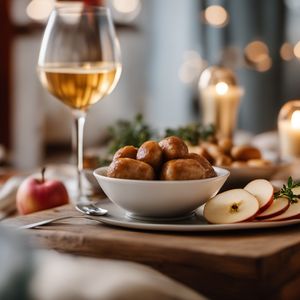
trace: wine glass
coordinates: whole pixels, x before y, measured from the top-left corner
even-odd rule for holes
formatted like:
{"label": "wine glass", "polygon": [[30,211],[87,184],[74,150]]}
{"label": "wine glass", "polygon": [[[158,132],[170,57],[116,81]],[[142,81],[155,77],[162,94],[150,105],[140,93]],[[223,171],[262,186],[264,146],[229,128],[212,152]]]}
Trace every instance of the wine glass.
{"label": "wine glass", "polygon": [[82,186],[83,154],[83,134],[85,121],[87,112],[91,105],[96,103],[111,92],[115,87],[120,77],[121,69],[121,59],[119,43],[116,36],[114,27],[109,9],[105,7],[94,6],[82,4],[73,4],[54,8],[50,16],[43,37],[38,62],[38,74],[43,86],[60,101],[71,108],[74,121],[76,136],[77,177],[78,195],[79,200],[84,196]]}

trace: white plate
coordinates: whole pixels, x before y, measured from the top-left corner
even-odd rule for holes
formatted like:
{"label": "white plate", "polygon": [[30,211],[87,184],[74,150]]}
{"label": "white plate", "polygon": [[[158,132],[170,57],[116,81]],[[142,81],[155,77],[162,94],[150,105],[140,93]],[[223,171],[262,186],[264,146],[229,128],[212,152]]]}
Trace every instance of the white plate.
{"label": "white plate", "polygon": [[99,217],[95,217],[105,224],[132,229],[158,231],[190,231],[207,232],[222,231],[241,230],[250,229],[261,229],[288,226],[298,224],[300,224],[300,219],[284,221],[270,222],[250,222],[231,224],[208,224],[202,215],[202,209],[200,208],[196,211],[194,215],[182,220],[175,221],[159,220],[141,220],[129,218],[124,210],[120,208],[108,200],[99,202],[100,206],[108,210],[108,215]]}

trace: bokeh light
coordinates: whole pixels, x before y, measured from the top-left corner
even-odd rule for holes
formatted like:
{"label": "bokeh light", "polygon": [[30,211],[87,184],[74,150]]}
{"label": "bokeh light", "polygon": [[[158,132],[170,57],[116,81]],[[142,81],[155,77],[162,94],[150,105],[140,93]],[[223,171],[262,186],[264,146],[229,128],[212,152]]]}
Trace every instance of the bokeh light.
{"label": "bokeh light", "polygon": [[118,20],[122,22],[130,22],[136,18],[139,14],[141,10],[141,1],[139,0],[111,0],[111,7],[113,11],[114,15],[114,17]]}
{"label": "bokeh light", "polygon": [[256,65],[256,70],[260,72],[265,72],[269,70],[272,66],[272,61],[271,57],[268,56],[268,57]]}
{"label": "bokeh light", "polygon": [[292,60],[294,57],[293,46],[289,43],[285,42],[285,44],[284,42],[280,49],[280,55],[283,60],[288,61]]}
{"label": "bokeh light", "polygon": [[217,27],[223,27],[228,23],[229,17],[228,13],[225,9],[225,8],[219,5],[214,5],[207,7],[204,12],[204,19],[206,23],[212,26]]}
{"label": "bokeh light", "polygon": [[300,41],[298,41],[294,47],[293,51],[295,56],[300,59]]}
{"label": "bokeh light", "polygon": [[135,11],[139,8],[140,4],[140,0],[113,0],[112,3],[114,9],[121,13],[125,13],[126,14],[131,13]]}
{"label": "bokeh light", "polygon": [[55,5],[55,0],[32,0],[28,5],[26,11],[26,12],[29,17],[30,18],[38,22],[42,22],[46,21]]}
{"label": "bokeh light", "polygon": [[255,63],[259,63],[265,60],[269,55],[269,51],[267,46],[264,42],[260,41],[253,41],[246,46],[244,52],[247,59],[251,62]]}
{"label": "bokeh light", "polygon": [[249,66],[253,67],[255,69],[260,72],[264,72],[269,70],[271,68],[272,64],[272,59],[269,54],[269,50],[267,45],[264,42],[256,40],[257,41],[253,41],[246,45],[244,52],[245,59]]}
{"label": "bokeh light", "polygon": [[206,66],[206,62],[202,59],[198,52],[193,50],[188,50],[183,53],[183,62],[179,68],[178,72],[178,76],[181,82],[185,83],[186,84],[192,84],[196,82],[197,82],[202,71],[205,67]]}

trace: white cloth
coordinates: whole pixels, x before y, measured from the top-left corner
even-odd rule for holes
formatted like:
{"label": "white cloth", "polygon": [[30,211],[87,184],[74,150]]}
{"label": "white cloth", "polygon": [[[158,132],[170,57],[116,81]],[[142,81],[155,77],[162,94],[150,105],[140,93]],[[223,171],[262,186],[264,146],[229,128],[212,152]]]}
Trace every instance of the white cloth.
{"label": "white cloth", "polygon": [[204,298],[189,288],[173,280],[150,268],[139,264],[122,261],[76,257],[54,253],[45,252],[40,254],[37,263],[37,268],[31,283],[31,296],[36,300],[53,300],[57,299],[64,300],[132,300],[138,299],[149,300],[155,299],[160,300],[203,300]]}
{"label": "white cloth", "polygon": [[15,202],[17,190],[19,186],[24,179],[24,177],[20,176],[16,176],[11,178],[1,187],[0,192],[0,220],[5,217],[16,209],[16,200]]}

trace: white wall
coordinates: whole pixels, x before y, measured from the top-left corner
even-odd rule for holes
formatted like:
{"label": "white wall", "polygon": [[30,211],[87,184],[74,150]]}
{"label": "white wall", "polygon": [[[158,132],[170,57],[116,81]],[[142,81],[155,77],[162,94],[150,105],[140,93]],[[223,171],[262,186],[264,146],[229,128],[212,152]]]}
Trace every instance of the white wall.
{"label": "white wall", "polygon": [[148,95],[145,112],[147,119],[150,123],[155,124],[158,129],[163,129],[167,127],[175,127],[191,121],[191,116],[188,109],[192,91],[190,86],[186,85],[180,81],[178,74],[179,69],[183,61],[183,55],[186,50],[196,49],[198,41],[196,26],[199,22],[198,0],[192,0],[186,1],[178,0],[154,0],[146,2],[149,10],[147,29],[149,38],[148,39],[148,63],[147,70],[149,82],[148,89]]}
{"label": "white wall", "polygon": [[13,80],[12,85],[13,103],[12,107],[13,121],[13,135],[12,139],[13,151],[12,156],[15,166],[21,169],[28,169],[40,164],[42,157],[43,133],[44,109],[42,100],[43,96],[37,77],[36,70],[36,59],[38,51],[38,46],[40,42],[40,36],[34,35],[30,37],[16,39],[14,43],[13,68]]}

